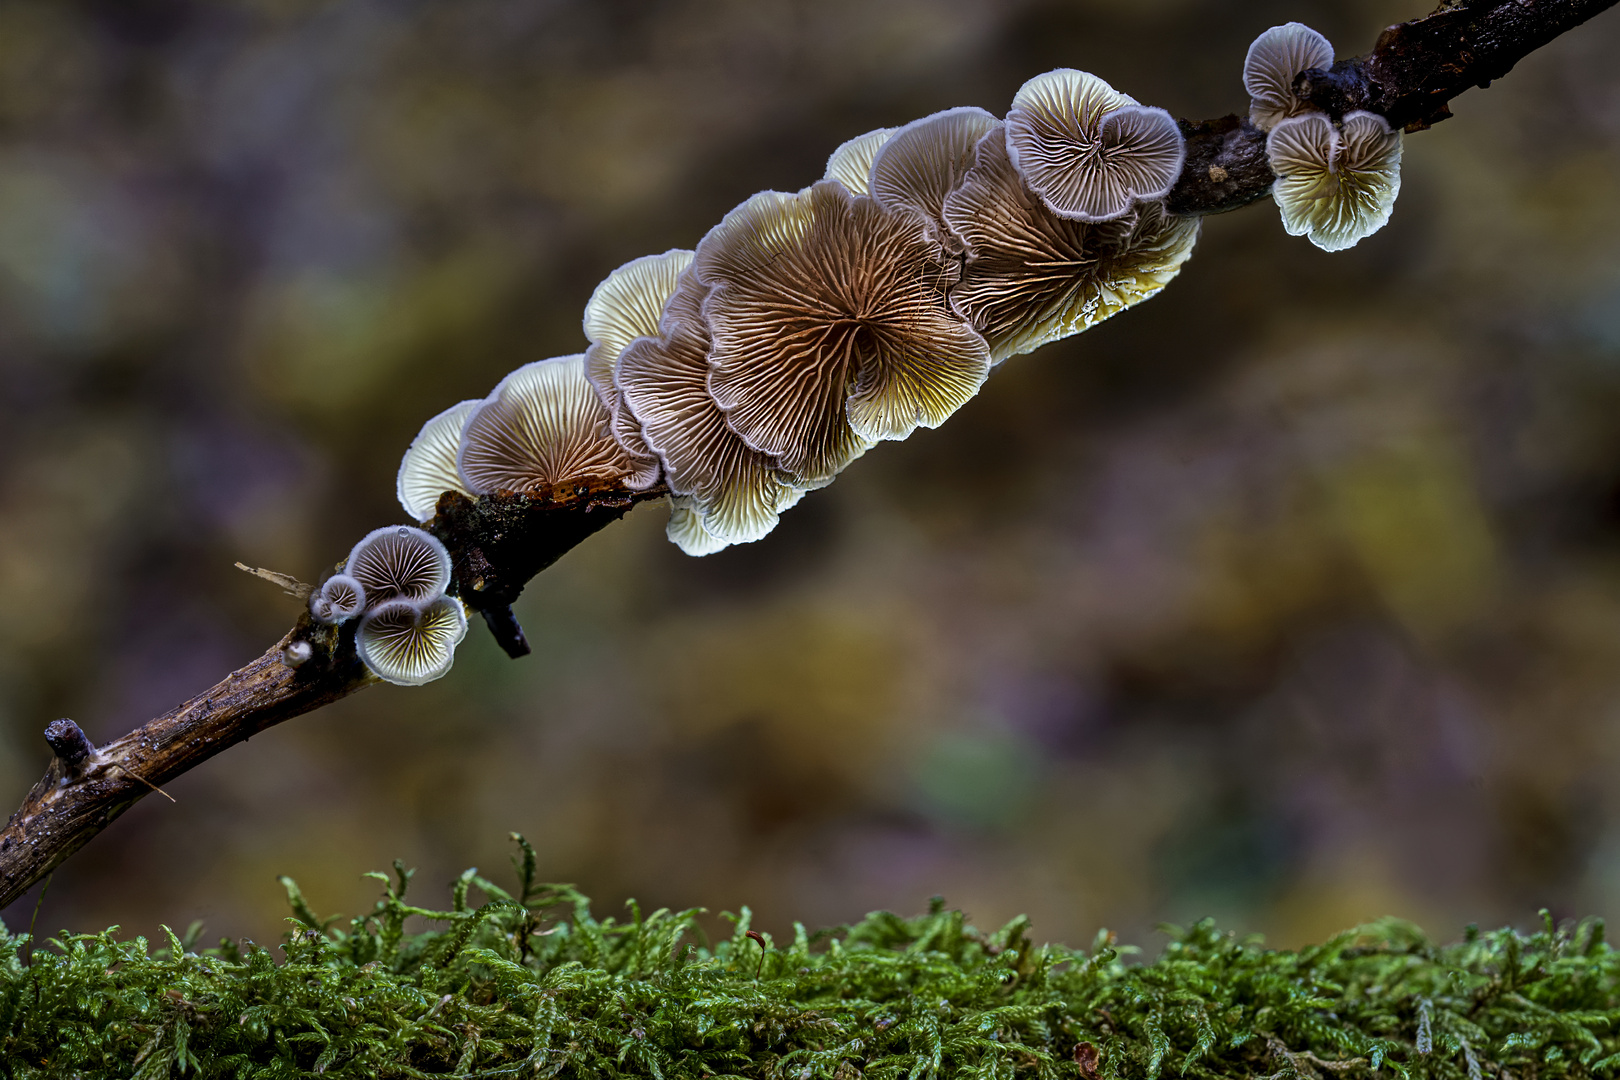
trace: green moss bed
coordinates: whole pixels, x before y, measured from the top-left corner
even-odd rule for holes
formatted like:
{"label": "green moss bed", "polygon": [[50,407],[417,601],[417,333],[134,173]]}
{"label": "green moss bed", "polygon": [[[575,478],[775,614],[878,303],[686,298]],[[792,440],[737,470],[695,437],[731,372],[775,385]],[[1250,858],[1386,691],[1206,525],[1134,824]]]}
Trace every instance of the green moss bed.
{"label": "green moss bed", "polygon": [[[291,929],[277,948],[231,943],[203,950],[170,932],[158,947],[103,931],[31,944],[26,934],[0,935],[0,1057],[5,1077],[768,1077],[786,1080],[966,1077],[1158,1078],[1395,1076],[1470,1080],[1612,1075],[1620,1061],[1620,966],[1598,920],[1524,933],[1468,931],[1460,944],[1432,945],[1414,925],[1389,920],[1356,928],[1300,952],[1269,950],[1206,923],[1175,930],[1159,959],[1135,964],[1103,934],[1089,951],[1031,942],[1023,918],[986,933],[941,904],[916,919],[877,912],[857,924],[777,942],[752,930],[744,908],[729,939],[707,944],[692,910],[598,919],[575,890],[536,882],[533,851],[519,839],[518,884],[509,892],[469,871],[454,887],[448,911],[407,904],[408,873],[397,865],[373,911],[342,926],[314,914],[290,880]],[[406,933],[412,915],[438,928]]]}

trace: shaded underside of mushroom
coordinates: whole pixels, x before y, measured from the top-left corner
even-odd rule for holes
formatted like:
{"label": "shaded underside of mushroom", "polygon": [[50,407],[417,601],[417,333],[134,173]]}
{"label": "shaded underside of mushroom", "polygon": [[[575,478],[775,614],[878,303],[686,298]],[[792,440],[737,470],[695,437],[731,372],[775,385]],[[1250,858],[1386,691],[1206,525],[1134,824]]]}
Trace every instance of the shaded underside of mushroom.
{"label": "shaded underside of mushroom", "polygon": [[944,201],[972,165],[974,147],[981,137],[1001,127],[1000,119],[977,107],[956,107],[904,125],[882,144],[870,166],[870,195],[886,210],[897,212],[907,210],[923,215],[932,238],[950,250],[956,250],[950,233],[944,228],[941,215]]}
{"label": "shaded underside of mushroom", "polygon": [[1323,113],[1306,113],[1277,123],[1267,140],[1268,161],[1278,177],[1272,192],[1289,235],[1303,235],[1322,250],[1335,251],[1349,248],[1387,223],[1400,188],[1402,132],[1392,130],[1383,118],[1367,111],[1346,114],[1341,132]]}
{"label": "shaded underside of mushroom", "polygon": [[423,603],[441,594],[450,584],[451,560],[445,547],[437,538],[421,529],[410,526],[388,526],[369,533],[352,547],[344,569],[345,574],[359,582],[366,602],[374,605],[397,597]]}
{"label": "shaded underside of mushroom", "polygon": [[583,353],[526,364],[509,374],[471,416],[464,430],[458,457],[458,470],[466,487],[473,492],[543,492],[558,486],[589,481],[612,482],[638,470],[609,430],[609,415],[583,372]]}
{"label": "shaded underside of mushroom", "polygon": [[442,677],[452,666],[456,647],[466,636],[467,622],[461,603],[455,598],[443,596],[424,603],[396,600],[374,607],[363,618],[356,632],[356,649],[361,659],[372,672],[384,680],[399,685],[418,686]]}
{"label": "shaded underside of mushroom", "polygon": [[903,438],[918,426],[935,427],[975,394],[988,372],[989,352],[981,336],[946,311],[943,291],[956,274],[926,235],[924,219],[912,212],[888,213],[874,199],[852,196],[841,184],[823,181],[794,197],[764,192],[734,211],[701,242],[692,271],[709,290],[702,309],[711,331],[709,390],[733,430],[751,447],[774,458],[802,487],[830,479],[877,440]]}
{"label": "shaded underside of mushroom", "polygon": [[1003,139],[990,135],[979,144],[975,165],[946,203],[946,220],[967,248],[967,261],[962,281],[951,289],[951,307],[986,337],[995,363],[1078,332],[1155,294],[1171,280],[1190,255],[1199,231],[1198,220],[1168,215],[1159,203],[1144,204],[1122,219],[1092,224],[1055,215],[1020,180]]}
{"label": "shaded underside of mushroom", "polygon": [[870,177],[873,160],[884,144],[900,129],[896,128],[880,128],[847,141],[838,147],[829,157],[823,179],[840,182],[854,195],[870,195]]}
{"label": "shaded underside of mushroom", "polygon": [[424,522],[435,516],[438,499],[444,492],[453,490],[470,495],[457,472],[456,461],[460,438],[468,418],[482,401],[475,399],[462,402],[430,419],[423,427],[403,456],[396,480],[396,494],[404,510],[418,521]]}
{"label": "shaded underside of mushroom", "polygon": [[618,394],[613,382],[613,368],[625,348],[637,337],[657,335],[664,310],[680,276],[690,264],[694,253],[684,249],[673,249],[660,255],[639,258],[617,269],[597,287],[584,311],[584,331],[591,344],[585,354],[584,373],[610,415],[609,429],[635,467],[625,479],[626,486],[639,490],[656,483],[659,473],[657,458],[641,439],[637,425],[619,415]]}
{"label": "shaded underside of mushroom", "polygon": [[760,539],[776,526],[780,511],[795,503],[800,494],[770,458],[749,447],[732,431],[708,390],[710,342],[700,312],[706,290],[689,270],[669,301],[660,336],[639,338],[626,349],[615,368],[616,387],[621,395],[621,416],[635,420],[646,443],[659,457],[674,498],[669,535],[687,554],[707,554],[730,544]]}
{"label": "shaded underside of mushroom", "polygon": [[1090,73],[1061,68],[1027,81],[1017,94],[1006,120],[1007,153],[1016,171],[1054,214],[1083,221],[1104,221],[1125,215],[1136,202],[1163,198],[1179,175],[1185,155],[1184,139],[1174,119],[1162,109],[1143,106]]}
{"label": "shaded underside of mushroom", "polygon": [[310,602],[311,613],[318,621],[328,624],[338,624],[356,616],[366,607],[366,591],[359,581],[350,575],[340,574],[329,578],[312,596]]}
{"label": "shaded underside of mushroom", "polygon": [[1266,30],[1249,47],[1243,67],[1243,85],[1251,97],[1250,119],[1259,129],[1268,131],[1278,122],[1308,110],[1309,106],[1300,101],[1294,90],[1294,80],[1305,70],[1330,68],[1334,61],[1334,49],[1324,36],[1300,22],[1290,22]]}

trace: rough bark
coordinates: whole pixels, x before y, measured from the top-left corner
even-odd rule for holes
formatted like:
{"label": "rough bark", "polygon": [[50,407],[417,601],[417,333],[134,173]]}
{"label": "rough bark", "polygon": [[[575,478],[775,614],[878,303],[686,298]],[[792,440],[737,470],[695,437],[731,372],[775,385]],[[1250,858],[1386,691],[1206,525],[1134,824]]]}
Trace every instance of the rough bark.
{"label": "rough bark", "polygon": [[[145,795],[225,749],[275,724],[327,704],[375,682],[354,653],[353,622],[335,629],[304,616],[275,646],[204,693],[97,750],[71,720],[57,720],[45,732],[54,760],[0,833],[0,906],[8,905]],[[1620,0],[1450,0],[1430,15],[1386,29],[1370,54],[1304,73],[1295,84],[1301,96],[1335,117],[1361,108],[1380,113],[1394,126],[1417,132],[1449,116],[1448,101],[1473,86],[1487,86],[1523,57]],[[474,500],[447,492],[428,526],[450,549],[454,564],[452,592],[481,614],[500,645],[514,658],[529,651],[510,606],[528,581],[586,538],[624,515],[635,504],[668,494],[662,487],[639,493],[616,487],[579,487],[533,494],[487,496]],[[1274,177],[1265,158],[1264,135],[1243,117],[1231,115],[1210,121],[1181,121],[1188,150],[1183,174],[1167,200],[1174,213],[1204,215],[1232,211],[1268,195]]]}

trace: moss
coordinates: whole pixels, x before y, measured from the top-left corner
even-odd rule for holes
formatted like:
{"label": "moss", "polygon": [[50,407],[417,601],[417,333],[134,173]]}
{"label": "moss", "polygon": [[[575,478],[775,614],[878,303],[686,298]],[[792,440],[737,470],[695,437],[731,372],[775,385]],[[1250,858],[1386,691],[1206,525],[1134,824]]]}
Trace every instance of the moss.
{"label": "moss", "polygon": [[[705,945],[693,911],[642,913],[632,902],[625,920],[599,919],[572,888],[536,883],[532,850],[519,839],[518,887],[510,893],[468,871],[454,886],[450,910],[432,911],[406,903],[409,873],[397,865],[373,911],[342,926],[316,916],[290,880],[291,929],[278,951],[227,942],[201,952],[169,931],[159,948],[106,933],[55,938],[30,955],[27,935],[0,936],[0,1030],[9,1077],[379,1077],[460,1076],[881,1078],[1059,1076],[1086,1078],[1395,1076],[1463,1079],[1610,1075],[1620,1063],[1620,967],[1596,920],[1531,933],[1470,931],[1461,943],[1436,947],[1410,925],[1387,919],[1298,952],[1268,950],[1204,923],[1170,931],[1171,943],[1154,963],[1130,964],[1103,934],[1089,951],[1030,943],[1023,918],[987,934],[941,904],[914,920],[879,912],[852,926],[778,943],[751,930],[746,907],[728,940]],[[406,934],[410,915],[445,928]],[[474,887],[489,899],[480,907],[468,903]]]}

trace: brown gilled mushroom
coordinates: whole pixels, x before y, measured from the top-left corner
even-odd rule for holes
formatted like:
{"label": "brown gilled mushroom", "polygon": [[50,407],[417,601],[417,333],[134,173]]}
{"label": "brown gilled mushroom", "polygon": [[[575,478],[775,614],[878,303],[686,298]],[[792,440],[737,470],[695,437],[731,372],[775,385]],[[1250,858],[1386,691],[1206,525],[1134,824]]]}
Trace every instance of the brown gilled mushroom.
{"label": "brown gilled mushroom", "polygon": [[554,486],[585,481],[612,482],[636,470],[634,464],[609,431],[609,415],[584,375],[583,353],[526,364],[508,375],[470,417],[463,432],[456,465],[466,487],[472,493],[545,491]]}
{"label": "brown gilled mushroom", "polygon": [[1297,76],[1308,69],[1328,69],[1334,63],[1334,49],[1324,36],[1301,23],[1290,22],[1266,30],[1249,47],[1243,67],[1243,84],[1251,97],[1250,120],[1262,130],[1269,131],[1280,121],[1311,109],[1295,94],[1294,83]]}
{"label": "brown gilled mushroom", "polygon": [[823,178],[840,182],[854,195],[870,195],[870,174],[874,158],[885,143],[900,129],[896,128],[880,128],[844,142],[830,155]]}
{"label": "brown gilled mushroom", "polygon": [[709,339],[700,309],[706,290],[688,270],[666,307],[660,336],[639,338],[625,350],[615,367],[615,385],[621,396],[621,415],[639,423],[642,436],[660,458],[673,496],[668,536],[690,555],[708,554],[730,544],[760,539],[776,526],[779,514],[802,495],[768,457],[748,447],[730,428],[707,388]]}
{"label": "brown gilled mushroom", "polygon": [[710,290],[702,309],[711,333],[709,390],[731,429],[754,449],[775,459],[802,486],[827,481],[877,440],[904,438],[919,426],[936,427],[977,392],[988,371],[989,353],[981,336],[946,311],[942,288],[955,275],[926,236],[924,220],[915,212],[888,213],[873,199],[852,196],[841,184],[823,181],[796,195],[762,192],[728,215],[701,243],[691,272]]}
{"label": "brown gilled mushroom", "polygon": [[427,531],[409,526],[389,526],[372,531],[355,544],[346,561],[344,574],[359,583],[362,603],[372,606],[396,598],[425,603],[444,593],[451,580],[451,559],[443,543]]}
{"label": "brown gilled mushroom", "polygon": [[627,486],[637,490],[651,486],[659,477],[658,460],[641,438],[637,426],[618,417],[618,394],[613,382],[613,367],[626,347],[638,337],[657,335],[664,308],[682,272],[690,265],[694,252],[675,248],[663,254],[636,259],[614,271],[598,286],[584,310],[584,332],[592,344],[585,353],[584,374],[613,418],[610,429],[636,467],[625,481]]}
{"label": "brown gilled mushroom", "polygon": [[942,203],[972,165],[974,146],[986,134],[1001,127],[1001,120],[977,107],[960,107],[940,112],[905,125],[884,142],[871,164],[870,194],[884,209],[897,212],[907,210],[923,215],[931,237],[951,251],[957,250],[953,239],[941,219]]}
{"label": "brown gilled mushroom", "polygon": [[1071,69],[1059,69],[1028,80],[1018,92],[1005,122],[1008,157],[1027,185],[1059,216],[1085,221],[1102,221],[1125,216],[1135,203],[1163,198],[1180,174],[1185,155],[1184,139],[1175,120],[1163,109],[1143,106],[1092,74]]}
{"label": "brown gilled mushroom", "polygon": [[397,477],[396,492],[402,507],[417,521],[425,522],[435,516],[438,499],[444,492],[454,490],[469,495],[456,469],[457,452],[461,435],[468,418],[482,402],[476,399],[462,402],[430,419],[423,427],[404,455]]}
{"label": "brown gilled mushroom", "polygon": [[1020,180],[1002,138],[992,135],[980,142],[974,167],[946,202],[945,219],[968,249],[963,279],[950,290],[952,308],[985,336],[995,363],[1080,331],[1152,295],[1169,282],[1190,255],[1199,231],[1198,220],[1169,216],[1158,203],[1144,204],[1126,217],[1103,223],[1087,223],[1054,215]]}

